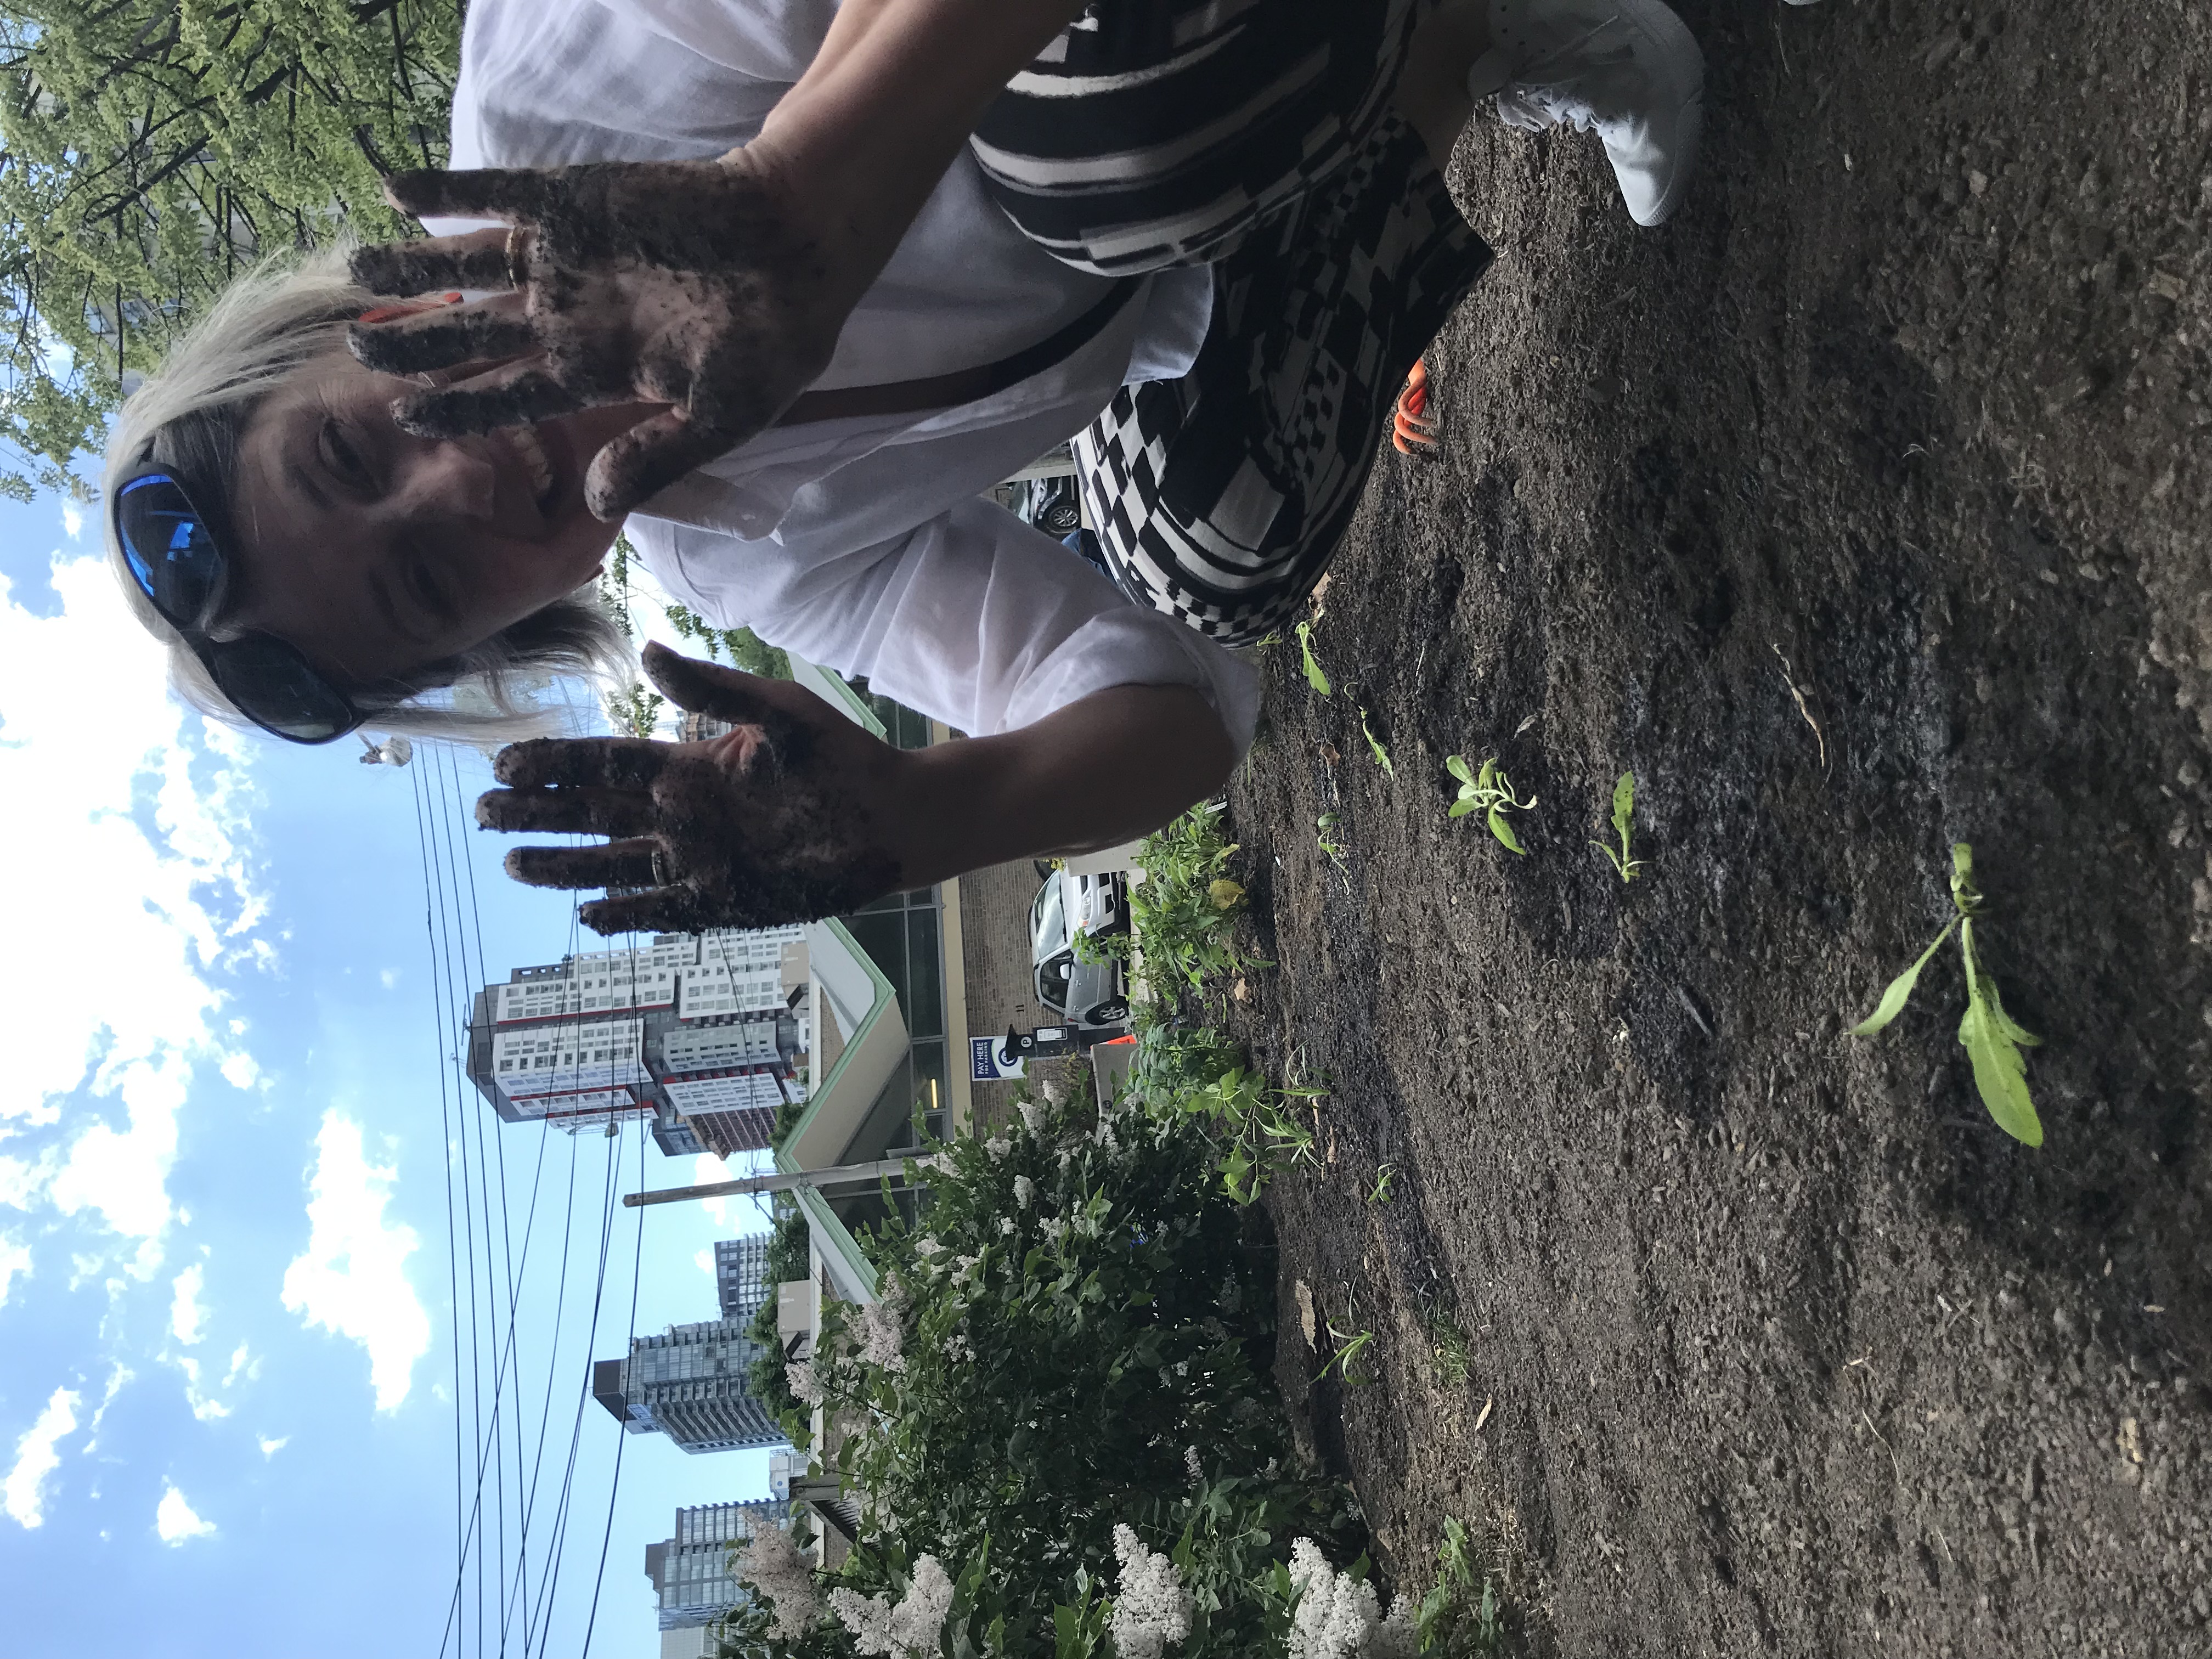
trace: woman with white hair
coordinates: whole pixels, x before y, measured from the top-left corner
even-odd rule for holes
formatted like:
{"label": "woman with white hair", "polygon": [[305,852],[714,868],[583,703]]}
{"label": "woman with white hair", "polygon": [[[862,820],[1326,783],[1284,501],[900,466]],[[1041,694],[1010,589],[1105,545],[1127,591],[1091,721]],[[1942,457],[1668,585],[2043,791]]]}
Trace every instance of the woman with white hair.
{"label": "woman with white hair", "polygon": [[[974,738],[914,754],[879,745],[798,689],[648,651],[646,670],[679,706],[720,714],[738,729],[708,744],[540,739],[508,749],[479,814],[493,828],[599,833],[607,845],[517,850],[508,866],[525,881],[645,890],[585,907],[594,927],[690,927],[817,915],[1001,860],[1108,845],[1154,827],[1219,785],[1251,738],[1251,673],[1229,653],[1294,614],[1334,552],[1389,421],[1393,392],[1490,256],[1450,204],[1439,169],[1478,99],[1524,126],[1566,122],[1598,131],[1634,217],[1654,223],[1674,210],[1696,148],[1702,68],[1694,42],[1655,0],[476,0],[465,30],[450,171],[394,178],[391,195],[442,236],[262,269],[240,281],[122,411],[109,450],[110,543],[127,589],[197,705],[310,743],[359,727],[467,738],[532,729],[511,689],[520,672],[621,672],[623,644],[588,593],[623,520],[657,580],[684,604],[872,684]],[[978,496],[993,483],[1069,438],[1114,580]],[[498,714],[464,714],[443,693],[478,685]]]}

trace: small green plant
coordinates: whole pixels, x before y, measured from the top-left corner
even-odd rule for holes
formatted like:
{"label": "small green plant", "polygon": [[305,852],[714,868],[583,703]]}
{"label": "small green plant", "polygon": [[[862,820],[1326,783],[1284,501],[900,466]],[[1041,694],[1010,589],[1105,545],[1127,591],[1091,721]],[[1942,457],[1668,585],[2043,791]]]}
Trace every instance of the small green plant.
{"label": "small green plant", "polygon": [[1853,1036],[1871,1036],[1887,1027],[1906,1006],[1923,968],[1955,927],[1959,931],[1968,1004],[1959,1028],[1958,1040],[1967,1050],[1978,1096],[1999,1127],[2030,1147],[2041,1146],[2044,1133],[2025,1081],[2025,1061],[2020,1045],[2038,1046],[2041,1041],[2021,1028],[2005,1013],[1995,981],[1978,964],[1973,946],[1973,921],[1984,902],[1973,881],[1971,845],[1961,842],[1953,845],[1949,884],[1955,913],[1917,961],[1887,986],[1874,1012],[1850,1030]]}
{"label": "small green plant", "polygon": [[1340,815],[1333,811],[1322,814],[1316,821],[1319,848],[1342,872],[1348,873],[1342,845],[1331,839],[1341,823]]}
{"label": "small green plant", "polygon": [[[1226,874],[1226,866],[1239,848],[1220,832],[1221,803],[1210,801],[1194,808],[1144,842],[1136,860],[1147,878],[1129,887],[1131,935],[1143,958],[1138,978],[1146,998],[1169,1007],[1184,988],[1203,993],[1255,968],[1272,965],[1237,943],[1236,923],[1248,905],[1243,887]],[[1101,955],[1125,953],[1129,940],[1082,946]]]}
{"label": "small green plant", "polygon": [[1439,1311],[1433,1315],[1430,1322],[1430,1334],[1436,1377],[1442,1385],[1455,1388],[1465,1387],[1472,1374],[1472,1348],[1466,1334],[1449,1314]]}
{"label": "small green plant", "polygon": [[1325,699],[1331,695],[1332,688],[1328,677],[1319,663],[1312,647],[1310,622],[1301,621],[1296,626],[1294,631],[1301,649],[1304,677],[1311,688]]}
{"label": "small green plant", "polygon": [[1528,811],[1537,803],[1533,794],[1527,801],[1518,799],[1510,781],[1494,757],[1486,759],[1477,769],[1471,769],[1462,755],[1447,756],[1445,769],[1461,784],[1456,799],[1448,811],[1448,817],[1457,818],[1481,810],[1491,833],[1508,850],[1525,856],[1525,851],[1504,815],[1510,811]]}
{"label": "small green plant", "polygon": [[[1418,1607],[1415,1625],[1418,1650],[1424,1654],[1442,1648],[1448,1651],[1494,1654],[1499,1650],[1502,1636],[1498,1601],[1489,1574],[1483,1575],[1479,1597],[1475,1594],[1475,1582],[1467,1527],[1455,1517],[1447,1517],[1437,1558],[1437,1580]],[[1457,1611],[1463,1598],[1474,1598],[1462,1622]]]}
{"label": "small green plant", "polygon": [[1370,1328],[1351,1332],[1341,1329],[1332,1322],[1328,1325],[1328,1335],[1337,1346],[1331,1358],[1316,1376],[1316,1382],[1324,1379],[1333,1367],[1337,1370],[1341,1380],[1349,1386],[1364,1386],[1373,1380],[1373,1373],[1362,1366],[1355,1373],[1354,1364],[1374,1340],[1374,1333]]}
{"label": "small green plant", "polygon": [[1396,1165],[1386,1163],[1378,1168],[1368,1201],[1371,1204],[1389,1204],[1392,1198],[1392,1185]]}
{"label": "small green plant", "polygon": [[1631,839],[1634,796],[1634,781],[1632,771],[1624,771],[1616,781],[1613,796],[1611,822],[1619,841],[1619,851],[1601,842],[1590,842],[1607,857],[1625,884],[1633,881],[1642,871],[1644,861],[1631,856]]}
{"label": "small green plant", "polygon": [[1373,732],[1370,726],[1367,709],[1363,706],[1358,710],[1361,729],[1372,754],[1387,775],[1395,779],[1395,766],[1386,749]]}

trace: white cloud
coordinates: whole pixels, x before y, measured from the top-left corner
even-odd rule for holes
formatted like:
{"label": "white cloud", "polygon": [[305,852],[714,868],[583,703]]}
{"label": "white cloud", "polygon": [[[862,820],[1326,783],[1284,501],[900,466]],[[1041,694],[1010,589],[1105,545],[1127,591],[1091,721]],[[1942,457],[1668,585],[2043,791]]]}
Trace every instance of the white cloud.
{"label": "white cloud", "polygon": [[21,1526],[27,1529],[40,1527],[44,1519],[43,1507],[47,1479],[60,1463],[58,1443],[76,1430],[79,1395],[65,1388],[57,1388],[36,1422],[18,1441],[15,1464],[0,1487],[0,1506]]}
{"label": "white cloud", "polygon": [[195,1345],[204,1337],[206,1311],[198,1300],[204,1283],[204,1264],[196,1261],[179,1273],[173,1282],[170,1330],[179,1343],[188,1346]]}
{"label": "white cloud", "polygon": [[32,1258],[28,1249],[5,1237],[0,1237],[0,1305],[5,1304],[12,1279],[18,1274],[27,1278],[32,1273]]}
{"label": "white cloud", "polygon": [[228,1370],[222,1380],[223,1387],[231,1387],[242,1377],[248,1382],[257,1380],[263,1368],[259,1357],[251,1355],[248,1344],[240,1342],[232,1355]]}
{"label": "white cloud", "polygon": [[259,1449],[265,1460],[271,1459],[280,1450],[289,1444],[289,1436],[275,1437],[261,1437],[257,1440]]}
{"label": "white cloud", "polygon": [[214,1524],[200,1517],[173,1484],[167,1484],[156,1511],[155,1529],[163,1543],[176,1547],[193,1539],[211,1536],[217,1531]]}
{"label": "white cloud", "polygon": [[234,1052],[223,1058],[218,1068],[222,1077],[234,1087],[240,1090],[250,1090],[261,1081],[262,1075],[258,1063],[251,1054],[244,1052]]}
{"label": "white cloud", "polygon": [[430,1346],[430,1322],[404,1273],[404,1263],[420,1243],[413,1228],[385,1217],[397,1170],[368,1162],[360,1126],[334,1109],[325,1113],[317,1136],[317,1160],[310,1179],[309,1239],[306,1250],[289,1264],[282,1285],[283,1305],[307,1323],[356,1340],[367,1350],[378,1410],[394,1411],[408,1394],[414,1364]]}
{"label": "white cloud", "polygon": [[64,534],[72,541],[81,538],[85,524],[85,516],[81,507],[73,501],[64,499],[60,505]]}
{"label": "white cloud", "polygon": [[399,970],[394,969],[388,968],[380,970],[379,977],[383,988],[389,991],[395,988],[400,976]]}
{"label": "white cloud", "polygon": [[100,1430],[110,1407],[122,1388],[132,1379],[134,1373],[126,1366],[118,1362],[112,1364],[100,1405],[95,1410],[88,1428],[87,1443],[82,1449],[88,1458],[96,1451]]}
{"label": "white cloud", "polygon": [[[172,1212],[165,1184],[177,1151],[177,1116],[198,1066],[222,1066],[239,1048],[220,1026],[224,970],[267,961],[268,941],[252,937],[264,910],[249,854],[252,790],[242,744],[181,708],[167,691],[164,653],[131,617],[100,558],[58,556],[50,574],[62,608],[45,617],[18,605],[0,577],[0,797],[9,803],[0,851],[14,867],[52,872],[13,888],[10,920],[20,936],[40,939],[40,969],[10,985],[10,1065],[0,1080],[0,1121],[56,1131],[37,1158],[0,1160],[0,1197],[21,1208],[43,1197],[66,1213],[87,1211],[140,1246],[135,1273],[153,1272]],[[120,961],[131,964],[129,996],[86,997]]]}
{"label": "white cloud", "polygon": [[202,1372],[198,1361],[191,1356],[175,1357],[174,1361],[185,1377],[187,1403],[196,1419],[202,1422],[216,1421],[230,1415],[230,1407],[211,1395],[202,1392],[200,1386]]}

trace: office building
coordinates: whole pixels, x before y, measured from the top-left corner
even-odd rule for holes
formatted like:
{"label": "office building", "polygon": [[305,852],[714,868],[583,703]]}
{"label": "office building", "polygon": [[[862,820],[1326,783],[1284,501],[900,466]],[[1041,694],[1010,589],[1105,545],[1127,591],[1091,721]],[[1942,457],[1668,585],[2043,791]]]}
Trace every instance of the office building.
{"label": "office building", "polygon": [[769,1279],[768,1253],[770,1235],[763,1233],[717,1242],[714,1247],[715,1272],[719,1304],[724,1319],[750,1321],[760,1308],[775,1294],[775,1286]]}

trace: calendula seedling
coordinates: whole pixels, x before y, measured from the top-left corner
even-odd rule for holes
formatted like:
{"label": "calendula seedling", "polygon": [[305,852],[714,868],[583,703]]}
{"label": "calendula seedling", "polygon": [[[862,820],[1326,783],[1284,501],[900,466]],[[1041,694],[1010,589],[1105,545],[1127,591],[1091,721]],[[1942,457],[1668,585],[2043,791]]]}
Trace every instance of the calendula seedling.
{"label": "calendula seedling", "polygon": [[1370,1204],[1386,1204],[1391,1201],[1391,1186],[1395,1167],[1394,1164],[1384,1164],[1378,1168],[1369,1200]]}
{"label": "calendula seedling", "polygon": [[1342,846],[1330,839],[1340,824],[1340,815],[1333,811],[1320,815],[1316,821],[1319,849],[1341,871],[1348,874]]}
{"label": "calendula seedling", "polygon": [[1332,686],[1328,676],[1318,662],[1311,644],[1311,623],[1301,620],[1296,626],[1294,631],[1302,652],[1304,673],[1310,687],[1321,696],[1326,698],[1331,695]]}
{"label": "calendula seedling", "polygon": [[1328,1327],[1329,1335],[1338,1345],[1336,1351],[1315,1379],[1317,1382],[1326,1376],[1332,1367],[1337,1370],[1341,1380],[1350,1386],[1362,1386],[1373,1380],[1372,1374],[1363,1370],[1355,1375],[1352,1364],[1375,1338],[1371,1329],[1351,1333],[1341,1330],[1332,1322]]}
{"label": "calendula seedling", "polygon": [[1973,882],[1971,846],[1961,842],[1952,847],[1953,867],[1949,881],[1955,914],[1917,959],[1886,988],[1874,1012],[1850,1031],[1853,1036],[1872,1036],[1887,1027],[1906,1006],[1923,968],[1954,927],[1959,931],[1968,1000],[1957,1037],[1969,1054],[1978,1093],[1993,1119],[2008,1133],[2031,1147],[2042,1145],[2043,1133],[2025,1082],[2025,1062],[2019,1046],[2039,1046],[2039,1041],[2005,1014],[1996,982],[1978,965],[1973,949],[1973,921],[1984,902]]}
{"label": "calendula seedling", "polygon": [[1504,816],[1510,811],[1528,811],[1537,803],[1533,794],[1526,802],[1517,799],[1510,781],[1494,757],[1486,759],[1478,769],[1471,769],[1462,755],[1446,757],[1446,770],[1461,783],[1457,796],[1447,813],[1453,819],[1481,810],[1492,835],[1507,849],[1519,855],[1526,853]]}
{"label": "calendula seedling", "polygon": [[1590,843],[1607,857],[1625,884],[1635,879],[1643,868],[1643,861],[1631,857],[1631,830],[1634,798],[1633,772],[1624,771],[1617,780],[1613,796],[1611,823],[1620,842],[1619,851],[1605,843],[1594,841]]}
{"label": "calendula seedling", "polygon": [[1387,775],[1395,779],[1395,767],[1387,750],[1372,732],[1369,724],[1367,710],[1362,706],[1358,711],[1362,732],[1374,757]]}

